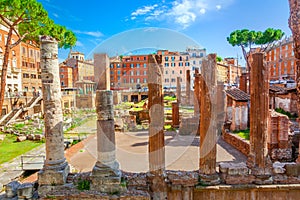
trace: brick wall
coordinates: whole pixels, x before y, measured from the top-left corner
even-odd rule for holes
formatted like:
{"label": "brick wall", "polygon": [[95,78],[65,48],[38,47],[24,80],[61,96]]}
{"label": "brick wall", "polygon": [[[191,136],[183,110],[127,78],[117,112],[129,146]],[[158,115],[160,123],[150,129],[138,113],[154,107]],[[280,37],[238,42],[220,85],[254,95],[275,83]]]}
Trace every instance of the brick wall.
{"label": "brick wall", "polygon": [[249,141],[246,140],[242,138],[237,135],[230,133],[226,131],[223,131],[222,134],[223,139],[229,144],[231,145],[245,155],[248,156],[248,155],[250,151],[250,145]]}

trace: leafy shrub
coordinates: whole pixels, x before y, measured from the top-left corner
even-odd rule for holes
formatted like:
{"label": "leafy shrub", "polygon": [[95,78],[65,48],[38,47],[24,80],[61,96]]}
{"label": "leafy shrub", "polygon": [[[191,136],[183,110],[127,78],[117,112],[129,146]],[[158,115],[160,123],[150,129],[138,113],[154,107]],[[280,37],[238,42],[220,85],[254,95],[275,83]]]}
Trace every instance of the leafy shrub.
{"label": "leafy shrub", "polygon": [[77,184],[77,189],[82,191],[85,190],[90,190],[90,181],[89,180],[85,180],[79,179],[78,183]]}

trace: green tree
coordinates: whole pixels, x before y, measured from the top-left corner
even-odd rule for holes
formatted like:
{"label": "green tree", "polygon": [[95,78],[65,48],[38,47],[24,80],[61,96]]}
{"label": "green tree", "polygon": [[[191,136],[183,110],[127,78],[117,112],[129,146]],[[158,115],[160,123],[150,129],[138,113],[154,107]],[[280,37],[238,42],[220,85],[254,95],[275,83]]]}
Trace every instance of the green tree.
{"label": "green tree", "polygon": [[250,67],[249,61],[248,59],[250,55],[251,48],[255,45],[257,47],[259,47],[259,52],[265,52],[270,46],[273,42],[281,39],[284,34],[280,29],[267,28],[264,32],[259,31],[247,30],[249,29],[236,30],[231,33],[229,37],[227,37],[227,41],[233,46],[240,46],[242,50],[244,58],[247,64],[247,67]]}
{"label": "green tree", "polygon": [[[34,0],[0,0],[0,23],[6,27],[7,27],[8,31],[3,58],[3,62],[1,74],[0,95],[0,112],[3,106],[7,72],[8,62],[9,56],[13,48],[20,44],[23,41],[33,41],[37,44],[39,44],[39,35],[48,35],[56,39],[59,43],[59,48],[70,48],[75,45],[77,39],[75,35],[72,31],[68,30],[63,26],[58,25],[54,23],[54,21],[49,18],[47,11],[43,8],[42,4]],[[13,34],[17,35],[18,39],[13,44],[12,39]]]}
{"label": "green tree", "polygon": [[218,61],[216,62],[220,62],[224,59],[221,58],[223,57],[217,56],[216,60]]}

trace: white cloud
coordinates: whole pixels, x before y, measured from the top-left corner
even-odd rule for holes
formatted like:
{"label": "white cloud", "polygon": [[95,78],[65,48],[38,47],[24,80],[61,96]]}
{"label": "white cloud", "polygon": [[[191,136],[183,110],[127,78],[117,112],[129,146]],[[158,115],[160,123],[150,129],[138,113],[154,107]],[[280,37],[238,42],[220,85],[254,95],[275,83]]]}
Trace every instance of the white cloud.
{"label": "white cloud", "polygon": [[93,31],[95,32],[91,31],[83,31],[75,30],[74,32],[78,34],[82,34],[91,36],[96,37],[101,37],[104,35],[99,31]]}
{"label": "white cloud", "polygon": [[159,4],[155,4],[150,6],[145,6],[141,8],[140,8],[135,11],[131,13],[131,16],[137,16],[144,15],[150,12],[155,9],[158,5]]}
{"label": "white cloud", "polygon": [[159,4],[155,4],[150,6],[146,6],[139,8],[135,11],[131,13],[131,19],[135,21],[138,17],[143,19],[148,22],[151,21],[158,20],[162,21],[165,20],[169,22],[175,23],[179,25],[183,28],[186,28],[196,21],[199,18],[201,18],[209,12],[210,12],[222,9],[227,6],[231,4],[234,0],[174,0],[169,3],[163,1]]}
{"label": "white cloud", "polygon": [[206,9],[202,8],[200,10],[200,14],[205,14],[206,13]]}
{"label": "white cloud", "polygon": [[76,44],[77,47],[83,47],[84,46],[83,43],[82,43],[79,41],[77,41]]}
{"label": "white cloud", "polygon": [[59,15],[57,13],[53,13],[53,16],[57,18],[59,18]]}

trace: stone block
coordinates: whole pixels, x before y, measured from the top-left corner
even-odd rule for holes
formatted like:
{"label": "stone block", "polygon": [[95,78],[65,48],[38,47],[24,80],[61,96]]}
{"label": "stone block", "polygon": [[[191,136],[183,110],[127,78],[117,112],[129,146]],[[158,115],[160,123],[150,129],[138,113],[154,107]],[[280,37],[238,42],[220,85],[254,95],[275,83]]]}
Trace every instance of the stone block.
{"label": "stone block", "polygon": [[31,199],[33,195],[34,189],[34,187],[32,183],[25,183],[23,184],[19,187],[17,191],[18,197],[20,199]]}
{"label": "stone block", "polygon": [[41,170],[38,174],[38,181],[39,185],[62,185],[66,183],[67,176],[69,172],[69,166],[66,166],[64,169],[56,171],[57,170]]}
{"label": "stone block", "polygon": [[221,173],[225,173],[229,175],[247,175],[249,174],[249,170],[246,165],[245,163],[220,163],[219,165],[219,169]]}
{"label": "stone block", "polygon": [[17,142],[21,142],[26,140],[28,138],[25,136],[18,136],[17,138]]}
{"label": "stone block", "polygon": [[287,176],[299,176],[300,172],[300,164],[296,163],[289,163],[285,165],[286,173]]}
{"label": "stone block", "polygon": [[27,140],[34,140],[35,139],[35,135],[33,134],[28,134],[27,136]]}
{"label": "stone block", "polygon": [[17,191],[21,184],[20,183],[16,181],[11,181],[13,182],[8,183],[5,188],[6,195],[8,198],[12,198],[16,196],[17,196]]}
{"label": "stone block", "polygon": [[284,163],[277,162],[273,163],[273,172],[276,174],[284,174],[286,170],[285,167],[285,165],[288,163]]}

